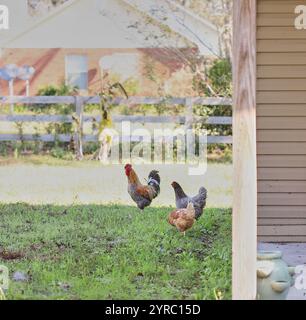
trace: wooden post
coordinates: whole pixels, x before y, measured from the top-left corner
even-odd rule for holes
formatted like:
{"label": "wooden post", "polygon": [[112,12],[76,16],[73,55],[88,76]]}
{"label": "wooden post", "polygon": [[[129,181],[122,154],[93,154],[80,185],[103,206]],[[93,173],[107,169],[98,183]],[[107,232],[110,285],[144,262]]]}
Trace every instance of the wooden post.
{"label": "wooden post", "polygon": [[234,143],[233,151],[234,167],[234,177],[233,224],[233,300],[252,300],[256,299],[256,281],[257,231],[257,175],[256,152],[256,13],[257,9],[256,4],[256,0],[234,0],[234,42],[233,46],[234,98],[233,106],[234,108],[233,123]]}
{"label": "wooden post", "polygon": [[79,161],[83,160],[83,116],[84,102],[83,97],[77,96],[76,97],[76,112],[77,116],[75,130],[75,136],[74,138],[76,150],[76,156]]}
{"label": "wooden post", "polygon": [[24,81],[26,82],[26,96],[29,97],[30,95],[30,81],[28,80]]}
{"label": "wooden post", "polygon": [[189,97],[185,99],[186,115],[185,123],[186,137],[187,157],[191,155],[195,154],[195,139],[194,134],[191,134],[190,130],[194,129],[193,128],[194,119],[193,112],[193,99]]}
{"label": "wooden post", "polygon": [[[14,81],[12,78],[9,82],[9,96],[12,97],[14,96]],[[10,113],[13,114],[14,112],[14,105],[15,104],[11,103],[10,108]]]}
{"label": "wooden post", "polygon": [[186,113],[186,124],[185,122],[186,129],[192,129],[193,127],[193,101],[191,97],[185,99]]}

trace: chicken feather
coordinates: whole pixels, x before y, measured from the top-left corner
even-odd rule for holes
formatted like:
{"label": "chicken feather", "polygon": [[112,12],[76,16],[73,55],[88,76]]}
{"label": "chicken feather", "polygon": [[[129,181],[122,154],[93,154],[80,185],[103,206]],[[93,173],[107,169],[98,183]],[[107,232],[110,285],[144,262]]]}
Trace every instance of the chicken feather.
{"label": "chicken feather", "polygon": [[172,182],[172,188],[173,186],[175,192],[176,208],[178,209],[182,209],[187,208],[189,202],[193,203],[195,211],[195,216],[197,220],[200,218],[206,205],[207,194],[207,190],[203,187],[199,188],[199,192],[196,196],[192,197],[188,196],[183,190],[181,186],[176,182]]}
{"label": "chicken feather", "polygon": [[160,191],[160,177],[157,171],[154,170],[150,172],[149,177],[148,184],[146,185],[141,184],[137,174],[131,165],[126,165],[125,168],[126,175],[128,179],[128,191],[133,201],[137,204],[138,208],[142,210],[150,205],[153,199],[157,197]]}
{"label": "chicken feather", "polygon": [[189,202],[186,209],[178,209],[174,211],[169,215],[168,220],[169,223],[177,228],[177,230],[184,233],[192,227],[195,221],[195,211],[194,206],[192,202]]}

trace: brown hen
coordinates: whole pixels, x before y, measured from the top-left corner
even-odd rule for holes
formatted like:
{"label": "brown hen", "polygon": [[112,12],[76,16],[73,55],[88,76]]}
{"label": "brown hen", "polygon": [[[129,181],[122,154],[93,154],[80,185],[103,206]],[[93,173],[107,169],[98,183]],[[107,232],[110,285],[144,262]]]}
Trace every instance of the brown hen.
{"label": "brown hen", "polygon": [[174,211],[169,215],[168,220],[169,223],[177,228],[177,230],[185,234],[187,230],[191,229],[195,221],[195,211],[193,203],[190,202],[187,207],[186,209],[178,209]]}

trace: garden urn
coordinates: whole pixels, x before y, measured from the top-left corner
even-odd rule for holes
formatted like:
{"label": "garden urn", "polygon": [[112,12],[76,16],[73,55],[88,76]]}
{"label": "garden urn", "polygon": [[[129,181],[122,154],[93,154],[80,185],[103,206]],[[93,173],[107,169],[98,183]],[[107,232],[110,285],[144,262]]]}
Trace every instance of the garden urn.
{"label": "garden urn", "polygon": [[289,290],[293,283],[294,268],[289,268],[287,264],[282,260],[282,253],[279,251],[260,251],[257,255],[257,300],[286,300]]}

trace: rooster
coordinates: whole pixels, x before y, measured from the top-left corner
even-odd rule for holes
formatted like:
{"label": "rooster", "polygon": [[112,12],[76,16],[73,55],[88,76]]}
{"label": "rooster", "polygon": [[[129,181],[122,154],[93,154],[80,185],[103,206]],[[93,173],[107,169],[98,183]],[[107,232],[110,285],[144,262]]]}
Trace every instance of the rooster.
{"label": "rooster", "polygon": [[155,170],[151,171],[149,175],[147,185],[141,184],[138,177],[136,173],[130,164],[125,165],[125,173],[128,179],[128,192],[133,200],[137,205],[140,210],[144,210],[144,208],[150,206],[153,200],[159,195],[160,191],[160,179],[159,172]]}
{"label": "rooster", "polygon": [[172,182],[172,186],[175,192],[176,208],[178,209],[182,209],[187,208],[189,202],[192,202],[195,210],[195,218],[198,220],[201,216],[205,207],[206,203],[207,195],[207,190],[203,187],[200,188],[198,195],[191,197],[187,196],[180,185],[176,182]]}
{"label": "rooster", "polygon": [[186,209],[178,209],[174,211],[170,214],[168,218],[168,222],[173,226],[174,226],[181,232],[185,235],[186,231],[192,228],[193,225],[195,221],[195,210],[194,206],[192,202],[189,202]]}

